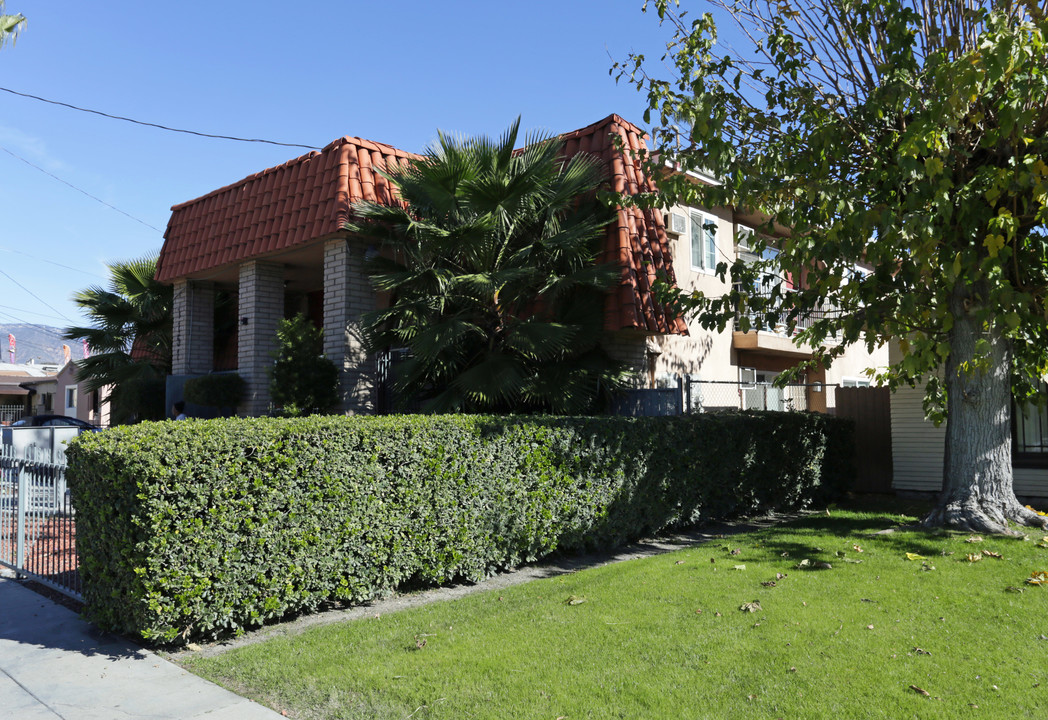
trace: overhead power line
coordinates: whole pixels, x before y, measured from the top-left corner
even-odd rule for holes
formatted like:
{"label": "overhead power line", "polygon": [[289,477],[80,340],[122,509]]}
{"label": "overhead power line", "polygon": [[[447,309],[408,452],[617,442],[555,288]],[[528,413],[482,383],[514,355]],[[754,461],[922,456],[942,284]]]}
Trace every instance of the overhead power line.
{"label": "overhead power line", "polygon": [[96,273],[67,265],[43,258],[38,257],[22,251],[4,247],[0,247],[0,251],[18,254],[37,261],[51,264],[66,269],[81,273],[105,280],[106,278]]}
{"label": "overhead power line", "polygon": [[[51,315],[37,311],[1,304],[0,307],[9,312],[5,313],[10,315],[10,311],[14,311],[57,320],[65,320],[67,319],[56,315]],[[22,320],[18,320],[24,324],[35,324],[33,322]]]}
{"label": "overhead power line", "polygon": [[34,298],[56,313],[70,322],[74,322],[60,311],[56,309],[12,277],[7,273],[0,269],[0,275],[2,275],[29,294]]}
{"label": "overhead power line", "polygon": [[155,123],[141,121],[134,119],[85,108],[66,103],[44,98],[34,95],[13,90],[8,88],[0,87],[0,90],[19,96],[50,104],[61,106],[74,110],[93,114],[108,118],[169,131],[203,137],[243,142],[261,143],[286,147],[294,147],[315,150],[321,150],[322,148],[310,145],[293,143],[288,143],[256,138],[251,138],[214,134],[175,128]]}
{"label": "overhead power line", "polygon": [[127,217],[159,233],[164,233],[159,229],[144,221],[137,218],[78,187],[44,169],[4,147],[0,145],[0,149],[19,160],[43,173],[77,191],[94,200]]}

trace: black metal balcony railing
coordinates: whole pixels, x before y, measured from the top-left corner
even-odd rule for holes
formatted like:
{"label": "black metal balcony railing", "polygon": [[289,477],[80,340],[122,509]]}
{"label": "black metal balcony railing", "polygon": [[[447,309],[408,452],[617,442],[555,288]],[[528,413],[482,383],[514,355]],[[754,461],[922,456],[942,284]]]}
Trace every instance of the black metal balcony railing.
{"label": "black metal balcony railing", "polygon": [[[800,314],[794,319],[792,330],[786,319],[789,311],[784,309],[784,298],[780,296],[776,307],[783,310],[778,322],[772,327],[767,326],[765,314],[748,310],[744,313],[738,308],[736,312],[736,327],[738,327],[739,321],[744,315],[748,318],[750,330],[770,332],[787,337],[791,337],[801,331],[810,328],[814,323],[837,315],[836,308],[828,306]],[[763,288],[759,291],[749,293],[753,297],[768,301],[772,298],[771,288]]]}

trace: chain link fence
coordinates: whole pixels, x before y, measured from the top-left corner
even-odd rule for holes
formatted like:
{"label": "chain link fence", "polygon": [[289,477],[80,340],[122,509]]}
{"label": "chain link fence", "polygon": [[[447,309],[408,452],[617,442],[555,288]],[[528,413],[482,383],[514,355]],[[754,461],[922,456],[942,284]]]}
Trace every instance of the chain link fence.
{"label": "chain link fence", "polygon": [[612,410],[613,414],[632,416],[652,416],[737,410],[799,411],[829,412],[835,406],[835,385],[811,384],[793,384],[777,387],[770,383],[759,382],[707,381],[677,376],[676,386],[658,388],[628,390],[615,400]]}

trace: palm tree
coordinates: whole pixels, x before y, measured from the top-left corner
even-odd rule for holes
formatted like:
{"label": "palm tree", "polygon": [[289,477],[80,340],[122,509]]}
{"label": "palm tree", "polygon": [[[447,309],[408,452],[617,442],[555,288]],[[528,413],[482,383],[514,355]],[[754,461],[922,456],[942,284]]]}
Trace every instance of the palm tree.
{"label": "palm tree", "polygon": [[25,27],[26,19],[23,15],[19,14],[11,15],[3,14],[4,6],[3,0],[0,0],[0,48],[2,48],[7,41],[14,43],[19,32]]}
{"label": "palm tree", "polygon": [[171,369],[172,309],[172,287],[155,281],[157,255],[153,254],[139,259],[108,264],[110,274],[109,289],[91,286],[75,294],[73,300],[85,313],[92,323],[91,327],[68,327],[64,333],[66,339],[85,340],[93,353],[78,363],[78,378],[85,381],[85,391],[90,392],[106,386],[113,386],[111,401],[111,418],[116,422],[138,419],[159,419],[164,417],[164,382]]}
{"label": "palm tree", "polygon": [[594,264],[604,232],[614,210],[595,201],[604,174],[600,161],[583,153],[565,160],[555,136],[529,135],[522,150],[515,150],[520,119],[500,138],[451,139],[443,133],[418,161],[389,169],[386,174],[406,204],[358,203],[349,229],[384,248],[368,261],[368,272],[375,289],[391,293],[389,307],[367,314],[362,322],[365,342],[371,352],[387,348],[408,348],[408,360],[399,366],[393,389],[402,402],[424,400],[424,410],[436,412],[527,411],[570,413],[593,411],[601,398],[621,384],[627,375],[600,347],[605,292],[619,275],[613,267]]}

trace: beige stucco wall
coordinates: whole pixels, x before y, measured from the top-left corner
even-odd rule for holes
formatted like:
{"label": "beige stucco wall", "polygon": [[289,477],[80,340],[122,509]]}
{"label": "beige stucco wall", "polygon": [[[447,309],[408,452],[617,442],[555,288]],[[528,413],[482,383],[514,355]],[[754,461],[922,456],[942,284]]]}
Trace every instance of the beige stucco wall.
{"label": "beige stucco wall", "polygon": [[[739,366],[756,367],[760,370],[780,371],[803,359],[803,353],[784,338],[781,344],[795,354],[793,358],[774,356],[758,351],[738,351],[733,348],[733,328],[730,323],[723,331],[705,329],[692,317],[688,322],[690,335],[686,336],[669,335],[652,338],[648,345],[659,352],[654,358],[654,373],[646,372],[656,378],[687,374],[704,381],[739,381]],[[675,206],[670,211],[688,218],[685,231],[679,235],[669,235],[678,286],[686,291],[699,291],[708,296],[720,296],[730,291],[730,283],[719,279],[714,272],[694,267],[691,255],[691,230],[693,207]],[[809,382],[821,382],[833,385],[848,379],[866,378],[866,368],[882,368],[888,363],[888,348],[879,348],[872,353],[867,352],[864,346],[855,345],[825,370],[808,371],[805,379]],[[717,261],[730,263],[738,256],[735,241],[736,227],[734,213],[728,209],[694,208],[716,220]],[[827,398],[830,410],[834,405],[831,393]]]}

